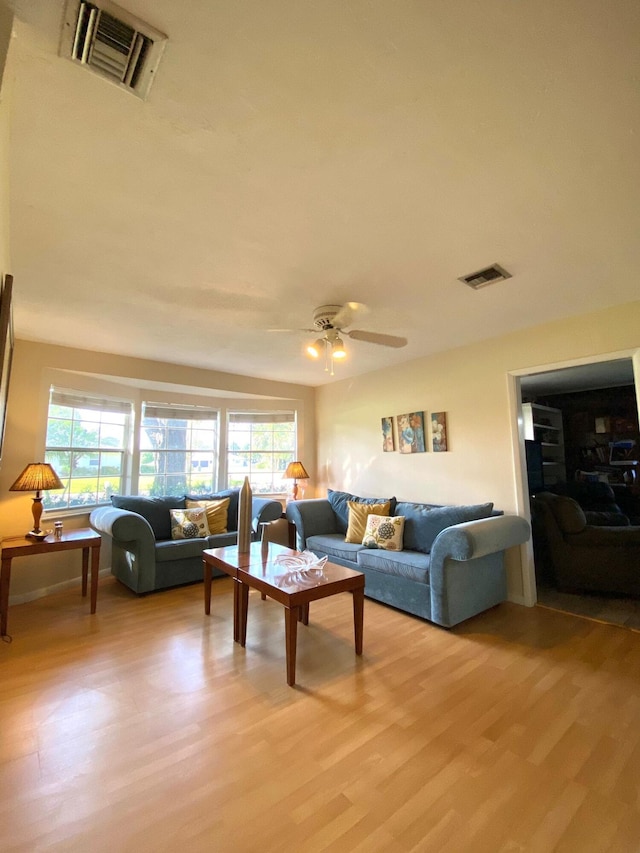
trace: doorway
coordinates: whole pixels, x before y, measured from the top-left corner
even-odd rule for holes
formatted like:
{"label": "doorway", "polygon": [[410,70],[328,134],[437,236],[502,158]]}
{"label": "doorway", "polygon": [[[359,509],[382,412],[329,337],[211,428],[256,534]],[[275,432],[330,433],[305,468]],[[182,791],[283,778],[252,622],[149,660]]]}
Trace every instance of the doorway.
{"label": "doorway", "polygon": [[[510,388],[512,392],[514,419],[513,424],[516,484],[518,492],[518,511],[531,519],[529,472],[526,463],[523,404],[534,402],[551,409],[568,408],[567,401],[578,400],[581,394],[585,401],[591,392],[600,391],[602,395],[625,396],[627,409],[631,399],[631,410],[634,415],[635,436],[628,435],[627,442],[635,441],[636,454],[640,445],[638,429],[638,407],[640,376],[640,351],[627,351],[594,361],[579,360],[510,373]],[[575,478],[577,470],[606,481],[607,471],[596,471],[595,468],[614,468],[609,473],[614,480],[618,468],[609,465],[609,444],[619,438],[596,430],[621,426],[622,421],[595,422],[595,418],[588,424],[593,435],[581,438],[577,443],[575,436],[575,417],[569,425],[567,451],[563,459],[566,464],[565,478]],[[523,567],[523,603],[530,606],[548,595],[548,590],[536,575],[540,574],[532,541],[526,546],[526,563]],[[604,607],[588,595],[580,596],[582,609],[590,612],[581,614],[598,618],[597,611],[604,612]],[[588,459],[586,451],[597,446],[602,448],[593,455],[598,464]],[[640,629],[640,608],[634,608],[634,619]],[[615,602],[607,601],[607,614],[616,608]],[[544,472],[549,485],[551,469],[545,465]],[[538,439],[551,439],[550,435],[537,434]],[[550,416],[545,419],[549,426],[555,423]],[[603,461],[597,457],[597,452],[608,457]]]}

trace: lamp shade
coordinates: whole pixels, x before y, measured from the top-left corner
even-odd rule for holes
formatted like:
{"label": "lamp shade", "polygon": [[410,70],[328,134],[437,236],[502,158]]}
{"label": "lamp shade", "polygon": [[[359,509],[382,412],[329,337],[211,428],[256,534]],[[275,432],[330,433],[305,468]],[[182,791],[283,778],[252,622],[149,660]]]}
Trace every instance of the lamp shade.
{"label": "lamp shade", "polygon": [[10,488],[9,491],[36,491],[65,488],[63,484],[55,471],[49,463],[30,463],[25,468]]}
{"label": "lamp shade", "polygon": [[292,479],[296,480],[301,479],[309,479],[309,476],[303,465],[300,461],[295,461],[288,464],[284,477],[286,479]]}

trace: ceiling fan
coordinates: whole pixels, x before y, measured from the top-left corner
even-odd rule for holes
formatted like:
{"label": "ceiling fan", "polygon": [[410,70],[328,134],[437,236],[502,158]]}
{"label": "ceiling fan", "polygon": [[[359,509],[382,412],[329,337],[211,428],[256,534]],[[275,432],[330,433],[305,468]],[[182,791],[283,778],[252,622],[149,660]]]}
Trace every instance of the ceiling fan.
{"label": "ceiling fan", "polygon": [[299,330],[310,333],[321,333],[321,337],[306,347],[306,353],[313,358],[319,358],[324,351],[325,357],[325,370],[329,371],[329,363],[333,374],[333,361],[342,359],[346,357],[342,336],[378,345],[396,348],[404,347],[408,343],[407,338],[356,329],[347,331],[347,327],[351,326],[359,316],[367,314],[369,310],[367,306],[362,303],[354,302],[348,302],[343,305],[324,305],[314,310],[313,318],[313,328]]}

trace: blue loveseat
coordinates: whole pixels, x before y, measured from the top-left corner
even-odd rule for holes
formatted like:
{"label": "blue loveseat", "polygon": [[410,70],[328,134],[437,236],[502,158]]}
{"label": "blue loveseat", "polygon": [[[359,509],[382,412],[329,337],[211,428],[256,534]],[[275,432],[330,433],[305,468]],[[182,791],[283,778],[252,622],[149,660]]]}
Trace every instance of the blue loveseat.
{"label": "blue loveseat", "polygon": [[[95,509],[90,516],[90,525],[111,543],[111,573],[136,593],[147,593],[152,591],[203,580],[203,568],[202,553],[204,549],[236,544],[239,494],[238,488],[209,495],[187,495],[179,497],[112,496],[112,505]],[[201,538],[171,539],[171,509],[186,509],[188,500],[216,501],[229,498],[227,513],[227,531]],[[279,501],[254,497],[252,503],[252,536],[259,537],[260,524],[276,520],[282,516],[282,506]]]}
{"label": "blue loveseat", "polygon": [[[451,627],[505,600],[507,595],[504,559],[505,549],[527,542],[530,534],[529,522],[518,516],[507,516],[493,509],[492,503],[470,506],[444,506],[398,501],[394,498],[362,498],[348,493],[329,490],[328,498],[289,502],[286,511],[287,519],[295,525],[298,550],[307,549],[336,563],[363,572],[365,576],[365,595],[445,627]],[[390,551],[345,541],[349,520],[349,501],[369,503],[389,502],[389,516],[403,516],[404,520],[403,550]]]}

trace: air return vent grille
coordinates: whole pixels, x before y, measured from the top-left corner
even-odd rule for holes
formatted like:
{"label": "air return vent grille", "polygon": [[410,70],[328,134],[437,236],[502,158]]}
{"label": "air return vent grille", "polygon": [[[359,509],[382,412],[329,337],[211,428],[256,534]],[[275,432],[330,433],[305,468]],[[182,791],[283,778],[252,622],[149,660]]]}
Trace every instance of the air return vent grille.
{"label": "air return vent grille", "polygon": [[146,97],[154,77],[166,41],[166,37],[117,6],[105,0],[93,4],[82,0],[69,0],[66,9],[61,45],[61,53],[142,98]]}
{"label": "air return vent grille", "polygon": [[511,277],[511,274],[496,263],[489,267],[468,275],[459,278],[459,280],[476,290],[497,282]]}

